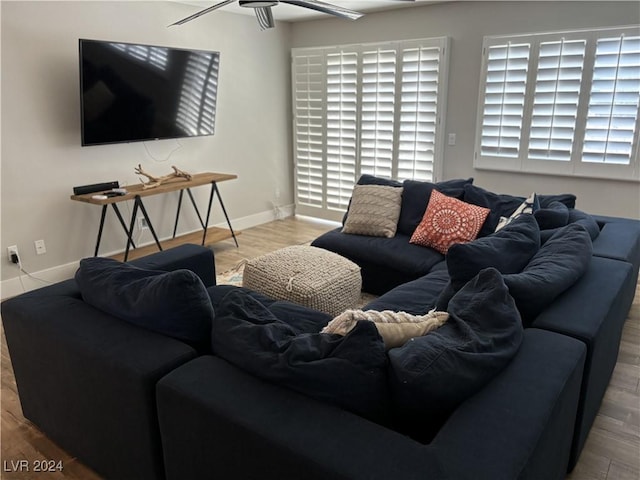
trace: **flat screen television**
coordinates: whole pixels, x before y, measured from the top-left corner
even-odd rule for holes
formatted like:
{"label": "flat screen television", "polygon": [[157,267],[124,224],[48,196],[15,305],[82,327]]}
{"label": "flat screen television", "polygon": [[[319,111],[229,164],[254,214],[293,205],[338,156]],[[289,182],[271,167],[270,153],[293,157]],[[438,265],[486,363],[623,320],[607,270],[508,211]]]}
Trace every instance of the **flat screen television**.
{"label": "flat screen television", "polygon": [[81,111],[81,142],[84,146],[208,135],[214,135],[220,52],[172,48],[137,44],[79,39]]}

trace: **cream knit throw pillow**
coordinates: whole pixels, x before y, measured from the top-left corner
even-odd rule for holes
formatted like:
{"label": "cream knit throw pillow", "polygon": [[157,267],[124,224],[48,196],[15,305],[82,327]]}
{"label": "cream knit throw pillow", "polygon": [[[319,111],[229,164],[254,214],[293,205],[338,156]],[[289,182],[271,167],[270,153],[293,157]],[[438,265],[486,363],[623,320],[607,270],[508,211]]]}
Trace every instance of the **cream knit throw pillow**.
{"label": "cream knit throw pillow", "polygon": [[425,335],[444,324],[450,315],[446,312],[441,312],[433,310],[424,315],[414,315],[404,312],[364,310],[347,310],[332,320],[322,329],[321,333],[331,333],[345,335],[354,328],[357,321],[369,321],[374,322],[385,344],[387,350],[401,346],[412,338]]}

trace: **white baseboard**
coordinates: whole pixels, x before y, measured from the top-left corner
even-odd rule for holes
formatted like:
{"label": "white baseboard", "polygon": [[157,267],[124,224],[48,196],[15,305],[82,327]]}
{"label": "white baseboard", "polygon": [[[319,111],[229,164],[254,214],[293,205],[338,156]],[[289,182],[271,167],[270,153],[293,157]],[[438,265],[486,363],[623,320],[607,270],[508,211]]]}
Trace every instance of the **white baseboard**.
{"label": "white baseboard", "polygon": [[[0,282],[0,298],[2,300],[54,283],[69,279],[73,277],[79,265],[79,259],[73,262],[39,271],[27,274],[23,273],[15,277]],[[231,220],[232,227],[238,231],[294,215],[295,209],[294,205],[288,205],[251,215]],[[224,228],[228,228],[226,221],[213,226]],[[103,256],[111,256],[122,252],[120,251],[115,251],[103,254]],[[16,266],[16,273],[20,272]],[[241,236],[239,240],[241,243]]]}

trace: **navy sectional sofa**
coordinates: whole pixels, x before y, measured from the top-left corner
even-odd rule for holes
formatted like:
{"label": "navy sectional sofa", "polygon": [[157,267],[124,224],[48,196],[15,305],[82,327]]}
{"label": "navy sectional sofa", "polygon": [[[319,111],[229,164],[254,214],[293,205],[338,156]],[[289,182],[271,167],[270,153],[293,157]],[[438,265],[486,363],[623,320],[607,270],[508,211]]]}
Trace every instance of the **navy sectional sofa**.
{"label": "navy sectional sofa", "polygon": [[[312,382],[294,380],[278,361],[283,358],[303,369],[317,363],[315,357],[306,363],[309,351],[332,360],[352,358],[345,344],[357,335],[319,337],[316,330],[330,319],[327,315],[236,287],[216,286],[213,253],[208,249],[188,244],[132,262],[141,269],[168,272],[187,270],[196,274],[211,303],[214,340],[210,351],[196,343],[122,320],[117,308],[129,308],[125,296],[109,297],[112,303],[99,309],[82,300],[88,286],[71,279],[2,302],[2,318],[24,415],[56,443],[104,477],[118,479],[300,479],[563,479],[577,460],[616,362],[622,327],[634,297],[640,261],[640,221],[595,216],[598,231],[582,275],[522,328],[516,300],[509,296],[506,277],[493,268],[484,269],[449,300],[450,314],[459,322],[476,310],[460,308],[478,296],[488,295],[490,312],[513,312],[512,335],[507,341],[510,355],[479,387],[468,393],[438,419],[437,427],[425,439],[389,418],[373,419],[316,396]],[[445,257],[426,248],[408,245],[408,233],[399,232],[396,239],[354,238],[335,230],[315,241],[317,245],[339,251],[342,242],[353,253],[339,252],[360,264],[368,287],[380,295],[364,309],[405,311],[422,315],[439,302],[452,281]],[[258,330],[283,348],[278,352],[262,352],[239,340],[253,337]],[[361,340],[373,341],[368,359],[380,359],[375,331],[368,324],[354,330]],[[351,395],[361,384],[341,385],[328,364],[321,381],[342,388]],[[471,352],[490,367],[498,360],[488,350]],[[234,308],[244,308],[251,323],[233,324]],[[454,183],[442,186],[450,194],[464,198],[464,189]],[[412,205],[403,220],[415,223],[421,206]],[[388,369],[402,356],[402,349],[392,349]],[[380,365],[373,364],[360,372],[367,380]],[[358,257],[364,243],[379,254]],[[441,337],[457,328],[452,321],[441,328]],[[397,259],[405,254],[417,259],[403,266]],[[416,182],[408,192],[426,188]],[[584,237],[586,228],[572,228]],[[490,310],[503,302],[504,309]],[[236,345],[236,357],[228,352]],[[448,391],[446,379],[440,391]],[[259,372],[261,363],[270,367]]]}

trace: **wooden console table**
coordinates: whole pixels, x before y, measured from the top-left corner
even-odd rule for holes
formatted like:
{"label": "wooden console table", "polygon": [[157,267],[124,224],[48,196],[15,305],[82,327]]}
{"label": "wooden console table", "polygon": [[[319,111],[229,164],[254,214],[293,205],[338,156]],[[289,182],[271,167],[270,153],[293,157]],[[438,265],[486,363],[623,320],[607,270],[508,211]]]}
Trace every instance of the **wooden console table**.
{"label": "wooden console table", "polygon": [[[152,246],[137,248],[133,239],[133,234],[138,210],[140,210],[147,223],[156,245],[159,250],[183,243],[198,241],[202,236],[201,245],[209,244],[229,238],[233,238],[237,247],[238,243],[217,185],[219,182],[236,179],[238,175],[217,173],[200,173],[193,175],[191,180],[180,179],[172,180],[157,187],[144,189],[142,184],[127,187],[127,194],[103,199],[91,198],[101,192],[81,195],[70,195],[73,200],[102,206],[101,218],[95,247],[94,256],[98,255],[106,215],[109,205],[111,205],[127,237],[127,242],[124,254],[120,256],[124,262],[128,260],[131,246],[135,249],[136,257],[145,255],[156,249]],[[160,242],[141,198],[179,191],[179,197],[172,239]],[[183,197],[185,190],[195,210],[203,230],[202,234],[192,234],[176,237],[177,230]],[[210,184],[211,188],[205,221],[201,216],[190,188]],[[214,193],[217,197],[228,225],[228,229],[208,226]],[[134,205],[128,227],[117,205],[116,204],[133,199]]]}

